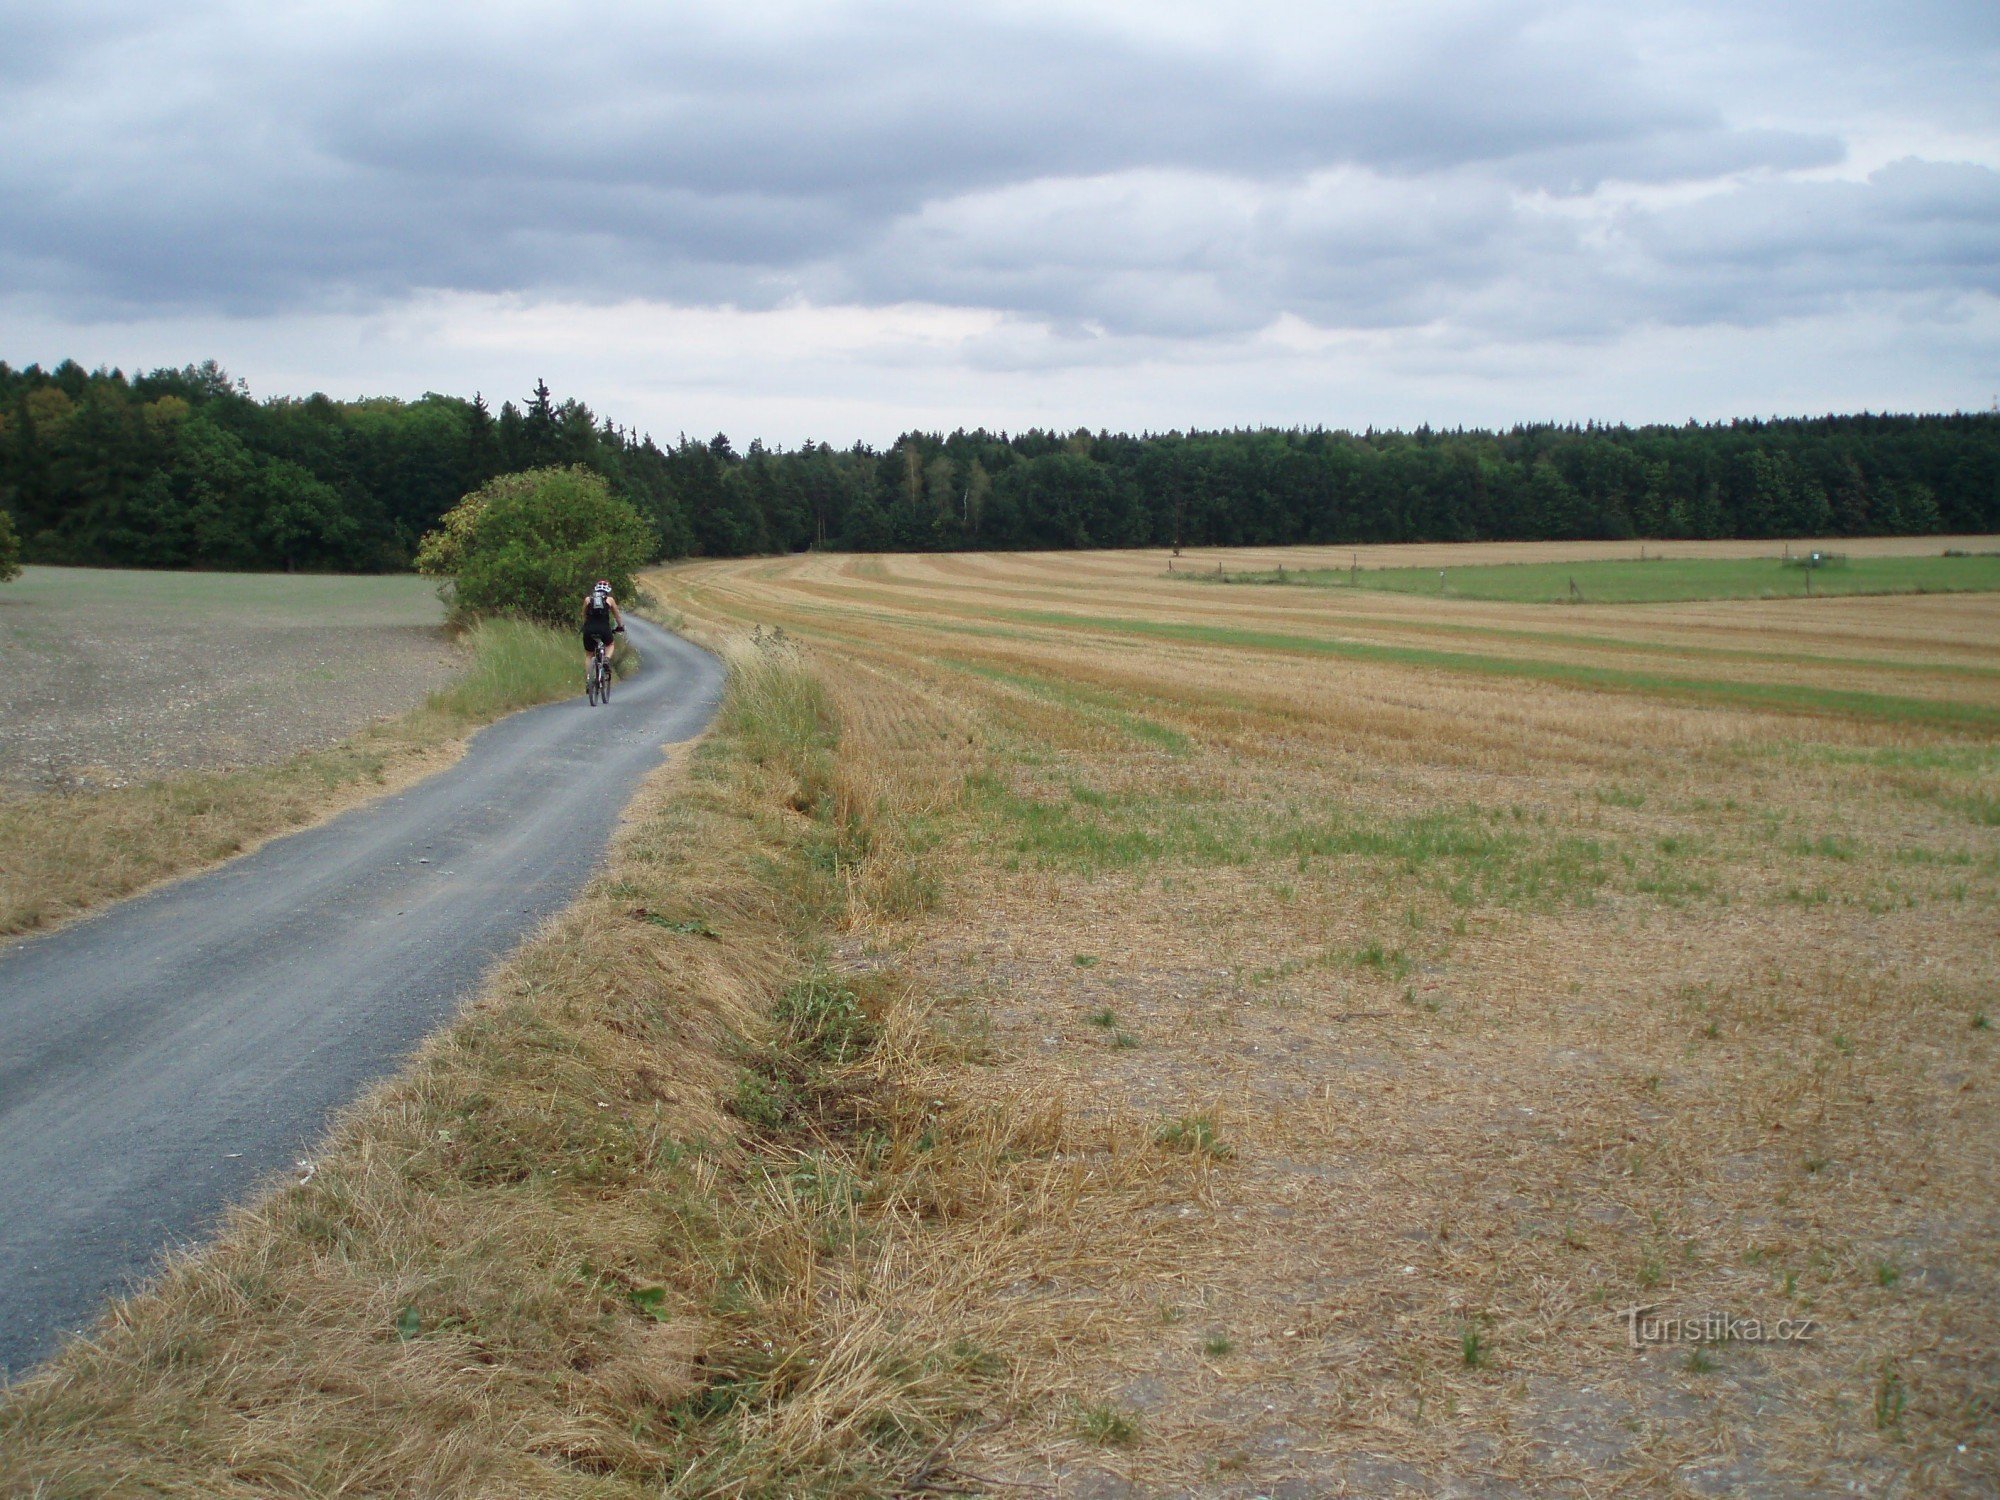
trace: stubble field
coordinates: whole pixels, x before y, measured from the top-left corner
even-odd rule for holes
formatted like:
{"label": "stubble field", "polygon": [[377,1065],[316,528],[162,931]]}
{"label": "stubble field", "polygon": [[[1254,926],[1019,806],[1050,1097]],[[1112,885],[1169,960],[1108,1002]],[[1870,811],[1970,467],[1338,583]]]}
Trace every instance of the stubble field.
{"label": "stubble field", "polygon": [[[843,751],[898,852],[892,874],[832,855],[831,873],[863,888],[832,954],[839,969],[917,995],[963,1045],[923,1088],[1003,1112],[1052,1111],[1066,1122],[1072,1188],[974,1234],[961,1215],[881,1209],[859,1272],[873,1317],[968,1331],[1011,1372],[938,1468],[974,1488],[1047,1487],[1066,1494],[1723,1493],[1973,1493],[1996,1482],[2000,1267],[1993,1060],[2000,1014],[2000,602],[1983,594],[1571,607],[1183,582],[1155,553],[806,558],[688,565],[652,582],[697,627],[794,640],[837,704]],[[1363,549],[1361,567],[1587,559],[1573,547]],[[1731,1340],[1631,1348],[1632,1309],[1736,1319]],[[1191,554],[1176,569],[1346,566],[1303,550]],[[1758,1343],[1746,1321],[1810,1334]]]}

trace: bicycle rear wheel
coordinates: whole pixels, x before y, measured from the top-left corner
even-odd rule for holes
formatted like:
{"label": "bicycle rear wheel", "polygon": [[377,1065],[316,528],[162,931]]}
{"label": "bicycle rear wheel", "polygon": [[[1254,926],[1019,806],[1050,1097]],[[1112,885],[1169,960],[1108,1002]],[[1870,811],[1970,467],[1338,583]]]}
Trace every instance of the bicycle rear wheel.
{"label": "bicycle rear wheel", "polygon": [[594,655],[586,671],[586,694],[589,705],[595,707],[598,701],[600,663]]}

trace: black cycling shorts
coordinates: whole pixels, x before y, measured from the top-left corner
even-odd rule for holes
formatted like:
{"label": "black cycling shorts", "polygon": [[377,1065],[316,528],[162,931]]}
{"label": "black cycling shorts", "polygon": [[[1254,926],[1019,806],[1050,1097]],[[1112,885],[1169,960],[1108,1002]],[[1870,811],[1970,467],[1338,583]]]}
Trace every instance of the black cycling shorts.
{"label": "black cycling shorts", "polygon": [[610,628],[586,627],[582,633],[583,644],[586,652],[593,651],[598,644],[610,646],[614,633]]}

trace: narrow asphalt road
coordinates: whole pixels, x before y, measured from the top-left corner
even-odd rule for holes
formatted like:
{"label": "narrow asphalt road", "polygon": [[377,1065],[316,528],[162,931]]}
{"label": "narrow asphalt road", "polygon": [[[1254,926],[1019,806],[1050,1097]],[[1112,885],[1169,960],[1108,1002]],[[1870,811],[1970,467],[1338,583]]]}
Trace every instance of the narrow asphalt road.
{"label": "narrow asphalt road", "polygon": [[573,898],[601,858],[623,807],[669,743],[699,733],[718,705],[723,671],[710,655],[636,618],[628,624],[644,663],[603,709],[576,698],[519,713],[479,732],[458,765],[419,784],[50,935],[13,942],[0,955],[0,1371],[23,1372],[150,1271],[163,1249],[195,1240],[263,1176],[307,1156],[333,1111],[397,1067],[420,1039],[450,1017],[493,962]]}

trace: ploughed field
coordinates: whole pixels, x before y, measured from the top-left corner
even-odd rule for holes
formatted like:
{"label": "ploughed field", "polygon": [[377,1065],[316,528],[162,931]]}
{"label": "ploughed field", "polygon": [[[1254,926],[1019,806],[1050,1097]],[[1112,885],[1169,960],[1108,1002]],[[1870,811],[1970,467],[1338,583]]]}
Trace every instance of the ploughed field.
{"label": "ploughed field", "polygon": [[[1350,549],[1163,552],[797,558],[683,565],[653,580],[695,623],[794,639],[837,699],[843,746],[908,860],[838,945],[845,966],[898,974],[976,1044],[949,1089],[1011,1109],[1054,1100],[1081,1142],[1073,1191],[1035,1211],[1065,1226],[1028,1262],[1004,1247],[1035,1215],[992,1227],[984,1250],[926,1260],[924,1245],[966,1231],[885,1210],[858,1256],[884,1320],[917,1307],[1009,1358],[1014,1400],[952,1450],[955,1473],[1076,1493],[1387,1494],[1459,1482],[1475,1493],[1975,1492],[2000,1481],[1993,1402],[2000,1385],[2000,1128],[1995,1071],[2000,991],[2000,597],[1986,592],[1555,605],[1364,587],[1217,587],[1179,574],[1351,569]],[[1462,570],[1634,558],[1638,545],[1359,549],[1358,567]],[[1992,537],[1826,543],[1853,560],[1996,550]],[[1106,1166],[1120,1142],[1185,1167],[1139,1184]],[[1695,561],[1772,558],[1774,543],[1669,546]]]}
{"label": "ploughed field", "polygon": [[461,663],[441,630],[443,612],[432,581],[411,576],[355,577],[193,573],[30,567],[13,583],[0,586],[0,797],[83,787],[117,787],[177,773],[271,764],[342,739],[376,719],[405,712],[449,681]]}

